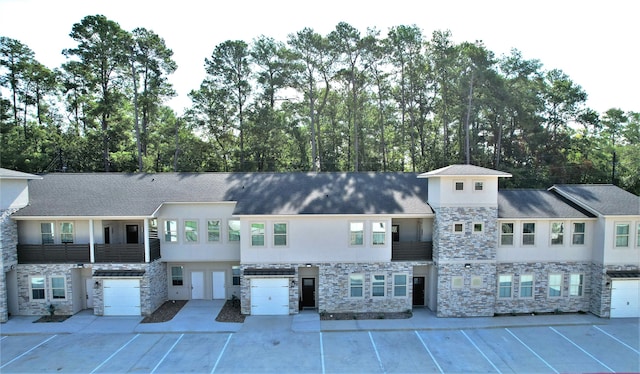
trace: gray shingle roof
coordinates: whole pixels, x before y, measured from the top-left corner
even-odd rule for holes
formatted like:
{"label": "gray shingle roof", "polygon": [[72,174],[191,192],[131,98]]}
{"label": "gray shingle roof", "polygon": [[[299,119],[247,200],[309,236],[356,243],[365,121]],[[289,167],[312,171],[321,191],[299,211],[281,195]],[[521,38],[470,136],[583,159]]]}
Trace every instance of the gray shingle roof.
{"label": "gray shingle roof", "polygon": [[610,184],[592,185],[581,185],[553,185],[550,190],[555,191],[582,206],[602,215],[640,215],[640,197],[639,197],[616,186]]}
{"label": "gray shingle roof", "polygon": [[30,205],[15,213],[16,217],[39,216],[112,216],[150,216],[165,202],[217,202],[236,201],[235,215],[321,214],[429,214],[433,212],[427,202],[427,187],[425,181],[418,179],[416,173],[170,173],[148,174],[96,173],[92,174],[45,174],[42,180],[30,181]]}
{"label": "gray shingle roof", "polygon": [[498,218],[575,218],[580,219],[594,216],[584,210],[569,202],[552,192],[545,190],[503,190],[498,192]]}
{"label": "gray shingle roof", "polygon": [[427,172],[419,175],[419,178],[425,178],[439,176],[490,176],[507,177],[511,177],[511,174],[504,172],[481,167],[473,165],[463,164],[457,164],[448,166],[438,169]]}

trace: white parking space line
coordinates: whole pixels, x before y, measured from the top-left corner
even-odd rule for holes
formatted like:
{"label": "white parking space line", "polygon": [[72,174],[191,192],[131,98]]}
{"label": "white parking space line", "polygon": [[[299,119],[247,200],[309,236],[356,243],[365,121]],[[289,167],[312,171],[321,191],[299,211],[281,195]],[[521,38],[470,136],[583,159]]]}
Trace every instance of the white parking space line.
{"label": "white parking space line", "polygon": [[322,374],[325,374],[325,361],[323,343],[323,339],[322,332],[319,333],[320,345],[321,362],[322,368]]}
{"label": "white parking space line", "polygon": [[632,347],[614,336],[610,334],[598,327],[594,325],[593,326],[593,327],[603,333],[616,341],[624,346],[628,348],[634,352],[640,355],[640,351]]}
{"label": "white parking space line", "polygon": [[501,372],[495,365],[484,353],[475,343],[463,330],[459,330],[476,349],[477,351],[481,353],[481,354],[491,365],[498,373],[502,374]]}
{"label": "white parking space line", "polygon": [[58,335],[53,335],[53,336],[40,343],[27,351],[16,357],[10,361],[1,366],[0,365],[0,369],[1,369],[17,360],[26,355],[37,348],[51,340],[57,336]]}
{"label": "white parking space line", "polygon": [[225,351],[230,341],[233,334],[230,333],[219,355],[215,363],[213,369],[212,367],[211,373],[214,373]]}
{"label": "white parking space line", "polygon": [[180,335],[180,336],[167,352],[165,354],[162,358],[157,364],[151,372],[151,374],[153,374],[166,358],[169,354],[175,347],[179,341],[183,338],[184,334],[184,333]]}
{"label": "white parking space line", "polygon": [[126,347],[139,336],[141,335],[139,334],[135,336],[117,350],[106,359],[99,365],[90,372],[90,373],[94,373],[110,360],[117,354],[121,351]]}
{"label": "white parking space line", "polygon": [[376,345],[374,341],[370,330],[368,333],[368,334],[373,347],[378,361],[380,367],[383,373],[386,373],[384,366],[382,362]]}
{"label": "white parking space line", "polygon": [[414,332],[418,338],[429,355],[441,374],[444,374],[444,372],[437,361],[428,347],[422,338],[417,331],[414,331]]}
{"label": "white parking space line", "polygon": [[539,359],[548,367],[554,372],[557,374],[559,374],[559,372],[545,360],[540,356],[531,348],[526,344],[512,332],[507,328],[504,329],[519,342],[527,349]]}
{"label": "white parking space line", "polygon": [[612,369],[592,355],[574,342],[564,335],[552,327],[548,327],[554,332],[559,335],[587,355],[611,372],[615,372],[616,371]]}

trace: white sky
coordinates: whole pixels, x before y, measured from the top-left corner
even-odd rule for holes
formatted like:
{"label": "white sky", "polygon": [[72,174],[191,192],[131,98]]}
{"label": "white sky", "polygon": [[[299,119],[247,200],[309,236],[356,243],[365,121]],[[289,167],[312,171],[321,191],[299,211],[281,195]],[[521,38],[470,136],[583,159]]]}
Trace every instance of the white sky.
{"label": "white sky", "polygon": [[74,23],[80,22],[86,15],[102,14],[130,32],[136,27],[144,27],[157,33],[173,51],[179,69],[170,78],[179,96],[169,102],[179,115],[190,103],[186,93],[199,87],[204,76],[204,59],[210,56],[215,46],[224,41],[241,39],[248,42],[263,34],[285,43],[287,35],[309,27],[324,36],[333,30],[338,22],[345,21],[364,33],[367,27],[378,28],[385,36],[390,26],[417,25],[428,40],[434,30],[451,30],[454,42],[482,40],[487,48],[499,56],[514,48],[521,51],[525,59],[539,59],[546,70],[557,68],[562,70],[589,95],[588,105],[601,113],[614,106],[627,111],[640,112],[640,79],[638,53],[640,49],[640,2],[635,0],[580,1],[568,0],[422,0],[366,1],[344,0],[306,1],[296,0],[246,0],[242,1],[190,0],[0,0],[0,35],[19,40],[35,51],[36,59],[50,68],[58,67],[65,60],[60,51],[76,46],[69,34]]}

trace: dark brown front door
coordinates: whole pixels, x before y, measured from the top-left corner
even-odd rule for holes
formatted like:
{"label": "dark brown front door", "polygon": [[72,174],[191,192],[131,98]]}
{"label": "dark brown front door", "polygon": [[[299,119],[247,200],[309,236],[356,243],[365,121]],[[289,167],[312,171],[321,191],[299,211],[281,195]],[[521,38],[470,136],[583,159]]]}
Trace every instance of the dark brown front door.
{"label": "dark brown front door", "polygon": [[315,278],[302,278],[302,307],[315,308]]}
{"label": "dark brown front door", "polygon": [[109,227],[105,227],[104,230],[104,243],[106,244],[110,244],[110,229]]}
{"label": "dark brown front door", "polygon": [[126,225],[126,243],[129,244],[138,244],[139,242],[138,229],[138,225]]}
{"label": "dark brown front door", "polygon": [[392,241],[395,242],[399,242],[399,225],[392,225]]}
{"label": "dark brown front door", "polygon": [[424,306],[425,302],[425,277],[413,277],[413,305],[420,306]]}

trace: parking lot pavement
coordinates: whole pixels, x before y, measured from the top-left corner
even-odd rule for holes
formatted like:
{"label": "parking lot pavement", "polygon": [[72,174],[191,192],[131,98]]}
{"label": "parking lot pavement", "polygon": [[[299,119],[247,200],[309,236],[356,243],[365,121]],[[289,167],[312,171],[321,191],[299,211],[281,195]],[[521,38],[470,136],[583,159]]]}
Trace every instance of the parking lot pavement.
{"label": "parking lot pavement", "polygon": [[259,373],[332,373],[355,372],[379,373],[522,372],[640,372],[640,334],[637,320],[608,321],[598,325],[570,325],[422,330],[370,331],[326,331],[296,332],[292,330],[290,319],[280,317],[252,319],[237,332],[217,333],[88,333],[13,335],[0,337],[0,373],[43,372],[128,373],[169,373],[184,372],[207,373],[248,372]]}

